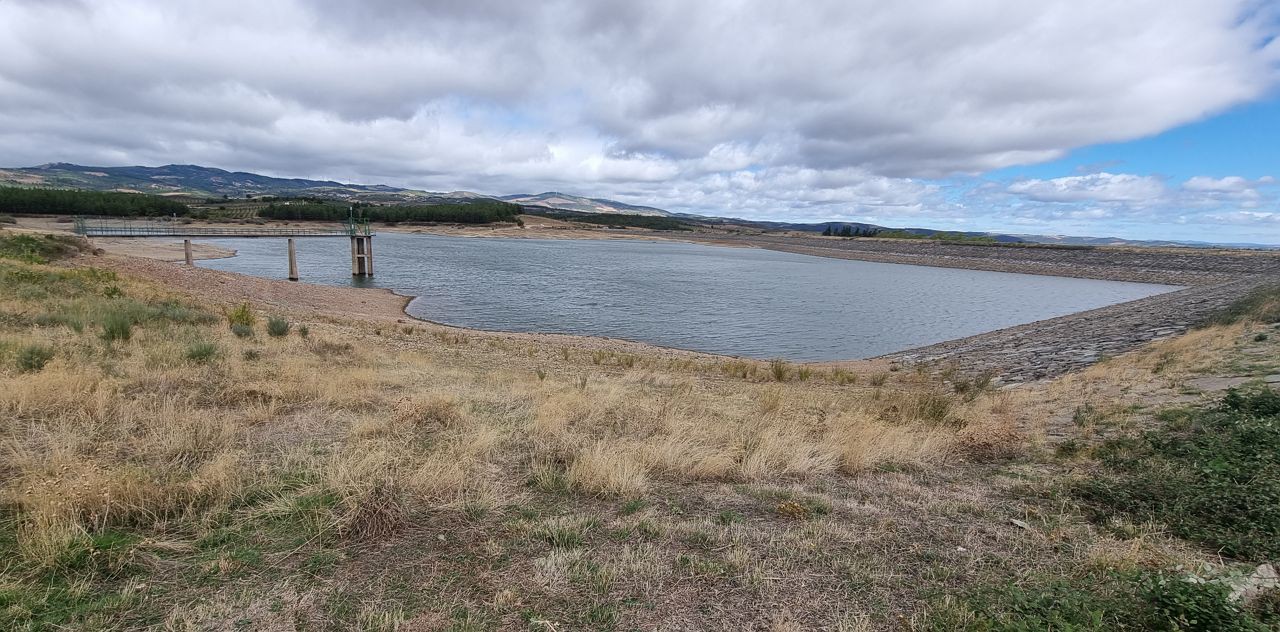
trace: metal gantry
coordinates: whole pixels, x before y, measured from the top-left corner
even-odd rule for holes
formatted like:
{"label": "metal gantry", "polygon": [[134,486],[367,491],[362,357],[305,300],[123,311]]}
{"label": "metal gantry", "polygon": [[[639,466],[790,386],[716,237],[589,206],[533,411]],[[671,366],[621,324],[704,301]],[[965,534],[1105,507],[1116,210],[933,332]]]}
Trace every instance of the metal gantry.
{"label": "metal gantry", "polygon": [[367,219],[351,217],[346,220],[338,227],[311,228],[291,226],[279,227],[248,226],[242,225],[224,227],[220,226],[196,225],[180,220],[148,219],[144,220],[73,217],[73,231],[77,234],[90,237],[236,237],[244,238],[265,237],[370,237],[374,235]]}
{"label": "metal gantry", "polygon": [[220,226],[194,225],[189,220],[160,218],[143,220],[90,218],[77,216],[73,218],[73,230],[76,234],[88,237],[163,238],[183,238],[185,260],[188,265],[194,265],[190,239],[199,237],[214,238],[288,238],[289,280],[299,280],[294,238],[311,237],[349,237],[353,276],[368,277],[373,275],[373,258],[372,239],[374,235],[368,219],[351,216],[338,227],[314,228],[289,226],[279,227],[249,226],[241,225],[224,227]]}

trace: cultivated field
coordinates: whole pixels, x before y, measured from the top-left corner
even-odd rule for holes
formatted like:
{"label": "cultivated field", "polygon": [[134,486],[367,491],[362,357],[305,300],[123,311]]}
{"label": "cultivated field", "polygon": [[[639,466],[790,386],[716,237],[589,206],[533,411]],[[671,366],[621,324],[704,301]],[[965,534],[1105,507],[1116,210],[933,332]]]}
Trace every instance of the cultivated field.
{"label": "cultivated field", "polygon": [[[1130,513],[1115,500],[1135,486],[1115,456],[1118,440],[1136,441],[1172,422],[1155,412],[1176,405],[1212,405],[1226,383],[1205,376],[1265,376],[1280,371],[1277,298],[1265,292],[1213,325],[1059,379],[1007,389],[942,368],[837,368],[745,361],[637,348],[591,348],[528,337],[483,335],[417,322],[362,321],[314,312],[267,291],[241,305],[193,299],[179,288],[104,269],[74,240],[0,234],[0,628],[556,630],[635,629],[1001,629],[1022,620],[1047,623],[1021,629],[1114,629],[1117,622],[1159,623],[1193,615],[1243,625],[1275,625],[1276,591],[1232,602],[1221,579],[1280,555],[1264,538],[1280,521],[1264,515],[1224,526],[1182,529],[1184,514]],[[1264,455],[1244,491],[1265,497],[1280,475]],[[1259,386],[1235,410],[1266,419],[1269,392]],[[1099,490],[1080,484],[1085,474],[1115,485]],[[1263,428],[1244,447],[1275,439]],[[1188,572],[1207,579],[1199,585],[1177,579]],[[1198,494],[1199,479],[1186,481],[1186,496]]]}

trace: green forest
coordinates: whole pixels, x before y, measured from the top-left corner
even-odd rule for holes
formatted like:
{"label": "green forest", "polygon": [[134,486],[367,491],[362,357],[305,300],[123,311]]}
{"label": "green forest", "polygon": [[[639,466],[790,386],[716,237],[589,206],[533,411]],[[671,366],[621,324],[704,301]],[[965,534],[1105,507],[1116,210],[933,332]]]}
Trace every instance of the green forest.
{"label": "green forest", "polygon": [[631,214],[590,214],[577,212],[534,209],[527,209],[526,213],[560,220],[592,224],[620,228],[631,227],[658,230],[687,231],[693,229],[690,225],[675,219],[666,217]]}
{"label": "green forest", "polygon": [[84,191],[77,190],[0,187],[0,213],[16,213],[62,215],[131,216],[151,216],[184,215],[188,212],[187,206],[177,201],[158,196],[134,193]]}
{"label": "green forest", "polygon": [[[519,205],[493,200],[481,200],[476,202],[411,206],[379,206],[359,205],[354,209],[355,215],[377,222],[437,222],[475,224],[499,222],[515,222],[520,210]],[[257,212],[260,217],[272,219],[297,220],[318,220],[335,221],[346,220],[350,211],[346,203],[304,202],[285,204],[271,204]]]}

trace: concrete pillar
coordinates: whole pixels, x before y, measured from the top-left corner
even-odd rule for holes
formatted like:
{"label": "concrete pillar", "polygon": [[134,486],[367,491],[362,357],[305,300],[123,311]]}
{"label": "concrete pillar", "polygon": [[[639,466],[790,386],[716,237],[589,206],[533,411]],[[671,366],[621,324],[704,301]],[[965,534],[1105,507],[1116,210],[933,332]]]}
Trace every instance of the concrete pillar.
{"label": "concrete pillar", "polygon": [[372,247],[372,236],[369,236],[365,238],[366,240],[365,252],[366,260],[366,273],[369,277],[374,275],[374,261]]}
{"label": "concrete pillar", "polygon": [[185,264],[190,266],[194,265],[194,261],[193,257],[191,239],[184,239],[184,248]]}
{"label": "concrete pillar", "polygon": [[359,246],[358,245],[361,238],[353,235],[350,239],[351,243],[351,251],[352,273],[353,276],[358,276],[360,272]]}
{"label": "concrete pillar", "polygon": [[299,281],[299,276],[296,258],[296,252],[295,243],[293,238],[288,238],[288,245],[289,274],[288,278],[292,281]]}

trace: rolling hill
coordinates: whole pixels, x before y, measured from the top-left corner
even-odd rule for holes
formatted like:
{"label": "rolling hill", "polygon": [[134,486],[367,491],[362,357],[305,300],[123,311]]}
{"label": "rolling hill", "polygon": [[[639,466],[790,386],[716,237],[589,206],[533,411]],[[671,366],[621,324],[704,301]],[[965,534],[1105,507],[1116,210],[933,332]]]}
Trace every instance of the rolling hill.
{"label": "rolling hill", "polygon": [[560,210],[588,213],[621,214],[652,216],[674,216],[671,212],[653,207],[632,205],[607,199],[581,197],[558,192],[545,192],[535,195],[521,194],[502,196],[502,200],[529,206],[538,206]]}

